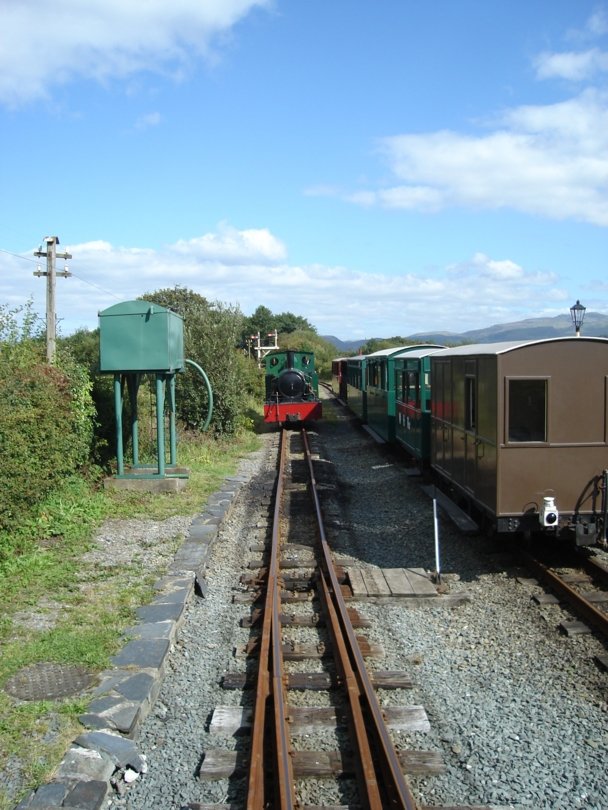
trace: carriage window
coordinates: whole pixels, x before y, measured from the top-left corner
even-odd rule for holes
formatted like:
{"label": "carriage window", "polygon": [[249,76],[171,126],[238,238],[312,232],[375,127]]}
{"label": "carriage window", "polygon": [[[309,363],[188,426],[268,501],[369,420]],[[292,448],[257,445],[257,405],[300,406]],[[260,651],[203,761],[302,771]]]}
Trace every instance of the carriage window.
{"label": "carriage window", "polygon": [[420,407],[420,395],[419,376],[417,372],[411,371],[407,372],[408,384],[407,401],[416,407]]}
{"label": "carriage window", "polygon": [[543,379],[539,380],[514,380],[509,380],[508,400],[509,406],[508,440],[512,442],[547,442],[547,421],[546,417],[547,407],[547,381]]}
{"label": "carriage window", "polygon": [[476,381],[475,377],[471,377],[467,376],[465,379],[465,429],[470,430],[474,430],[476,427],[476,416],[477,412],[476,397],[476,389],[475,385]]}

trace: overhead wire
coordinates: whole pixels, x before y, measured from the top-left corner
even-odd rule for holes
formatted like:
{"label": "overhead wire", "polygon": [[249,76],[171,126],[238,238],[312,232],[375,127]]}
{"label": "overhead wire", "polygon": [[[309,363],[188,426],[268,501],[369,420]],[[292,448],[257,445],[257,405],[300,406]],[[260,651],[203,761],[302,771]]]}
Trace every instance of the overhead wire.
{"label": "overhead wire", "polygon": [[[110,291],[99,285],[86,279],[70,270],[71,275],[83,283],[93,287],[106,294],[109,295],[118,300],[122,300],[122,297],[111,291]],[[0,253],[2,253],[40,265],[39,259],[30,258],[30,257],[15,253],[6,249],[0,248]]]}

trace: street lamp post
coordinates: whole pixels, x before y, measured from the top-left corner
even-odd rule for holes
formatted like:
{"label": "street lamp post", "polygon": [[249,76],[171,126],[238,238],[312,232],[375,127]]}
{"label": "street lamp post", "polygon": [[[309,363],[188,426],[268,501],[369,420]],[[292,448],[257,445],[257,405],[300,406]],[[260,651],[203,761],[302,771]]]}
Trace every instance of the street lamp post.
{"label": "street lamp post", "polygon": [[580,337],[580,331],[584,318],[586,310],[585,306],[581,305],[580,300],[577,299],[576,303],[570,308],[571,317],[575,328],[576,337]]}

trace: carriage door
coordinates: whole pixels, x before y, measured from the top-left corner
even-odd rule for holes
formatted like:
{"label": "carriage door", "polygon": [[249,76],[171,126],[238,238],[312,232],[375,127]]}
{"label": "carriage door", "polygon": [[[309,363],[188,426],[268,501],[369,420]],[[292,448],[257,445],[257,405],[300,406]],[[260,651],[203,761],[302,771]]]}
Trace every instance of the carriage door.
{"label": "carriage door", "polygon": [[432,418],[431,453],[432,463],[449,475],[452,467],[452,427],[451,423],[452,417],[451,404],[452,400],[451,379],[451,364],[447,361],[432,360],[432,383],[433,387],[432,406]]}
{"label": "carriage door", "polygon": [[477,473],[478,415],[478,400],[477,369],[475,360],[470,360],[465,363],[464,417],[465,427],[463,438],[464,443],[463,470],[463,478],[464,486],[471,491],[475,490]]}

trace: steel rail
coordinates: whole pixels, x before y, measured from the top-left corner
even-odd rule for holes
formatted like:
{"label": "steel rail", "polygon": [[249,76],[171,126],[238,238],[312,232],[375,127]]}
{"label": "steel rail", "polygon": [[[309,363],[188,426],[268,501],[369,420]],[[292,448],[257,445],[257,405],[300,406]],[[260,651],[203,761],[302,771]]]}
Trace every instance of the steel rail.
{"label": "steel rail", "polygon": [[[367,780],[368,762],[362,762],[365,784],[369,786],[368,800],[370,808],[400,808],[404,810],[416,810],[417,804],[405,779],[398,756],[392,741],[374,688],[371,682],[348,612],[337,577],[326,536],[314,469],[307,433],[303,428],[302,436],[310,478],[310,490],[315,510],[322,556],[323,584],[321,589],[333,606],[329,614],[334,611],[339,624],[339,633],[348,643],[346,660],[342,661],[346,673],[351,670],[356,681],[356,691],[349,683],[349,693],[365,714],[367,722],[367,736],[373,730],[379,767],[375,771],[375,780]],[[374,782],[376,786],[381,786],[385,796],[384,804],[375,805]]]}
{"label": "steel rail", "polygon": [[[280,526],[287,453],[287,432],[283,429],[281,433],[280,456],[274,510],[271,552],[259,653],[258,676],[251,734],[251,749],[247,804],[247,810],[264,810],[269,806],[274,806],[274,798],[267,795],[266,782],[266,771],[271,772],[278,786],[280,810],[292,810],[296,803],[292,758],[287,715],[281,637],[280,567],[279,562],[280,540]],[[268,725],[271,716],[274,717],[274,753],[276,760],[271,763],[274,767],[268,768],[266,742],[269,738]],[[273,694],[273,712],[269,711],[269,696]]]}

